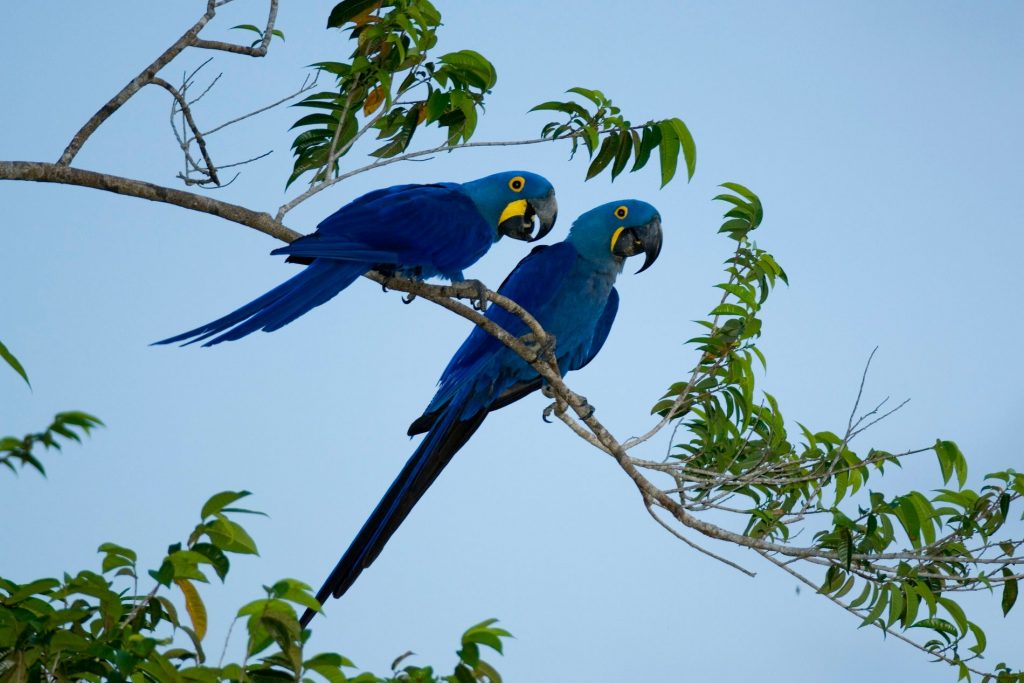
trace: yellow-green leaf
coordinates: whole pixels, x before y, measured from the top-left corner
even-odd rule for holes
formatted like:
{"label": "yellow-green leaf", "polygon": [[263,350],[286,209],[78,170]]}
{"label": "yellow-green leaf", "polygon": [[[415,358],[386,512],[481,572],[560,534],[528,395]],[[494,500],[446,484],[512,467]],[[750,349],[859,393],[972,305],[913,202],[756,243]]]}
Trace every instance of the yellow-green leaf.
{"label": "yellow-green leaf", "polygon": [[207,613],[203,602],[197,590],[189,580],[185,579],[176,579],[175,582],[184,595],[186,610],[189,616],[198,639],[202,640],[206,634],[207,626]]}

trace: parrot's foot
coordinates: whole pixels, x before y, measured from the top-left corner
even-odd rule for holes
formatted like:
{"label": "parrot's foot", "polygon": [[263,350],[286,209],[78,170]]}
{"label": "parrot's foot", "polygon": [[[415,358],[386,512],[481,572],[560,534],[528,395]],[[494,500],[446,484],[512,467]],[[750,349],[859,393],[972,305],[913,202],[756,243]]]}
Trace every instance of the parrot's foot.
{"label": "parrot's foot", "polygon": [[488,288],[480,281],[475,279],[463,279],[456,282],[459,285],[476,291],[471,294],[461,297],[469,300],[474,310],[482,312],[486,311],[488,306],[487,299]]}
{"label": "parrot's foot", "polygon": [[534,352],[534,357],[528,361],[534,363],[543,361],[554,354],[556,344],[556,340],[554,336],[548,334],[542,343],[536,343],[532,334],[529,334],[526,339],[528,347]]}
{"label": "parrot's foot", "polygon": [[416,298],[416,294],[410,293],[401,298],[403,304],[409,304],[413,302]]}
{"label": "parrot's foot", "polygon": [[545,408],[542,413],[542,420],[546,423],[552,423],[550,416],[554,413],[556,409],[558,404],[557,403],[552,403]]}
{"label": "parrot's foot", "polygon": [[581,420],[586,420],[593,416],[595,411],[594,407],[590,404],[584,396],[577,395],[577,398],[581,400],[582,404],[577,412]]}

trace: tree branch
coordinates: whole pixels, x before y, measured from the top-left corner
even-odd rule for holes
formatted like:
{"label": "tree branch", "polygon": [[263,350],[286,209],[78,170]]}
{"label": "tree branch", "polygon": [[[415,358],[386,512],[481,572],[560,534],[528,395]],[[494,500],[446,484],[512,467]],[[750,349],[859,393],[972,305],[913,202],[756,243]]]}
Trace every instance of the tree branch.
{"label": "tree branch", "polygon": [[[219,186],[221,184],[215,167],[208,152],[205,139],[199,129],[193,117],[189,104],[181,93],[171,84],[161,78],[154,76],[150,82],[165,89],[175,98],[182,115],[186,120],[206,165],[206,169],[199,168],[199,172],[206,174],[209,181]],[[182,141],[182,149],[188,157],[188,145]],[[204,181],[192,181],[196,182],[206,182]]]}
{"label": "tree branch", "polygon": [[196,38],[191,45],[198,48],[216,50],[253,57],[262,57],[266,55],[272,38],[278,10],[278,0],[270,0],[270,5],[268,13],[268,19],[260,43],[255,46],[246,46],[219,41],[200,39]]}
{"label": "tree branch", "polygon": [[116,94],[87,121],[71,140],[57,162],[58,165],[65,166],[69,165],[86,141],[99,127],[105,121],[145,85],[152,81],[153,77],[185,49],[192,44],[202,29],[215,16],[215,8],[210,4],[202,17],[166,50]]}
{"label": "tree branch", "polygon": [[198,36],[201,31],[215,16],[216,8],[227,3],[208,0],[206,10],[199,20],[96,112],[73,137],[57,161],[58,165],[69,166],[89,137],[115,112],[122,106],[144,86],[153,82],[156,74],[187,48],[191,46],[224,50],[261,58],[266,54],[276,19],[278,0],[270,0],[267,26],[259,47],[249,48],[212,41],[199,40]]}
{"label": "tree branch", "polygon": [[17,180],[75,185],[170,204],[212,215],[252,228],[277,239],[290,242],[302,235],[288,228],[264,212],[259,212],[237,205],[193,193],[157,185],[143,181],[76,168],[53,163],[25,161],[0,161],[0,180]]}

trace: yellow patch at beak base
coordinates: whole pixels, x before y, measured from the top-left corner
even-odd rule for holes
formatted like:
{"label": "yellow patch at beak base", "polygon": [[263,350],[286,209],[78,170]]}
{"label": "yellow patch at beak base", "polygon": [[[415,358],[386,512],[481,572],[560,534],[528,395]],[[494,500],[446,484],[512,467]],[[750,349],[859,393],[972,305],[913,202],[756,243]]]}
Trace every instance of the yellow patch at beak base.
{"label": "yellow patch at beak base", "polygon": [[624,229],[624,226],[621,226],[615,230],[612,236],[610,244],[610,251],[614,253],[614,251],[617,240]]}
{"label": "yellow patch at beak base", "polygon": [[524,216],[527,208],[527,201],[524,199],[511,202],[506,206],[499,218],[499,224],[510,218]]}

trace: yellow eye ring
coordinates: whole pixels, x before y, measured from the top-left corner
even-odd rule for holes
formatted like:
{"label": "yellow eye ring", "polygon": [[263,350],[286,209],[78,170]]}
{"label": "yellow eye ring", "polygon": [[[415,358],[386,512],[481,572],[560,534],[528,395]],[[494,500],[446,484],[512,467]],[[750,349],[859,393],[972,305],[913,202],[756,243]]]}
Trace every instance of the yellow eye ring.
{"label": "yellow eye ring", "polygon": [[521,176],[516,176],[511,178],[508,184],[509,188],[515,192],[520,192],[524,188],[525,184],[525,179]]}
{"label": "yellow eye ring", "polygon": [[625,206],[620,206],[615,209],[614,215],[619,219],[625,219],[628,214],[628,208]]}

